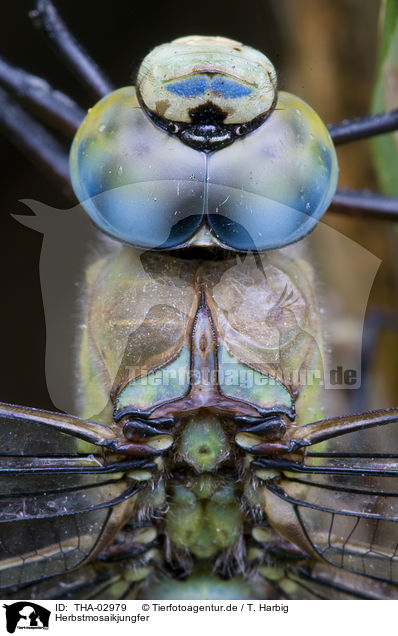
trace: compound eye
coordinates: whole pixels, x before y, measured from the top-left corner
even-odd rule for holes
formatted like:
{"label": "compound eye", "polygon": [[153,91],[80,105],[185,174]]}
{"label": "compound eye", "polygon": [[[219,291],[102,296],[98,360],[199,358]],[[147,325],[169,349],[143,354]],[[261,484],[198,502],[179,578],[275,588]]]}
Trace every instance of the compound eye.
{"label": "compound eye", "polygon": [[170,249],[184,244],[197,231],[203,216],[203,192],[205,177],[205,161],[203,155],[183,144],[176,138],[159,129],[146,117],[137,100],[134,87],[121,88],[109,95],[92,108],[76,134],[70,153],[70,169],[73,188],[79,200],[95,224],[105,233],[123,242],[147,249]]}
{"label": "compound eye", "polygon": [[336,154],[333,143],[324,124],[313,110],[300,99],[287,93],[280,93],[276,108],[267,120],[257,130],[210,157],[208,181],[208,214],[209,224],[217,238],[223,245],[238,251],[265,250],[278,248],[299,240],[311,231],[330,204],[336,189],[338,171]]}
{"label": "compound eye", "polygon": [[215,244],[234,251],[263,251],[278,248],[299,240],[312,230],[329,205],[336,189],[338,169],[334,147],[326,128],[314,111],[300,99],[287,93],[281,93],[276,108],[260,127],[221,150],[205,154],[184,144],[175,136],[154,125],[140,107],[133,86],[113,92],[91,110],[78,131],[72,146],[70,160],[72,183],[77,196],[94,222],[102,231],[123,242],[145,249],[172,249],[177,247]]}

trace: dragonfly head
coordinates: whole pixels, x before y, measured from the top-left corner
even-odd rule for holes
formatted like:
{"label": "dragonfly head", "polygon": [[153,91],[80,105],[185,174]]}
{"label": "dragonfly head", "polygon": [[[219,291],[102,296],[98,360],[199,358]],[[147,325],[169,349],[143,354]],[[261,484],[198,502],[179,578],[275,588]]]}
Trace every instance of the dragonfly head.
{"label": "dragonfly head", "polygon": [[144,60],[138,72],[137,85],[120,88],[105,97],[89,111],[76,134],[70,153],[71,180],[76,195],[96,225],[104,232],[122,242],[141,249],[156,250],[205,249],[242,252],[261,252],[282,247],[299,240],[312,230],[330,203],[336,189],[338,168],[335,150],[327,129],[315,112],[299,98],[281,91],[277,96],[275,71],[267,57],[251,48],[226,38],[190,36],[155,48]]}

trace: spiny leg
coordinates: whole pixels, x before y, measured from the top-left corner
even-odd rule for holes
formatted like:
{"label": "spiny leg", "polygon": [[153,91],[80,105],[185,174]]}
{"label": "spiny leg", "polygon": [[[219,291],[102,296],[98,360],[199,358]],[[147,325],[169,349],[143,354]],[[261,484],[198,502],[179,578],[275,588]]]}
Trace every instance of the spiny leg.
{"label": "spiny leg", "polygon": [[11,141],[36,165],[54,182],[71,201],[76,201],[71,189],[69,176],[68,153],[66,149],[44,126],[39,123],[30,115],[4,90],[0,88],[0,128]]}
{"label": "spiny leg", "polygon": [[51,42],[63,61],[69,66],[75,76],[92,95],[97,99],[101,98],[112,91],[114,88],[97,65],[78,43],[74,37],[69,31],[57,12],[54,6],[50,0],[38,0],[36,4],[36,9],[30,13],[33,22],[39,29],[43,31]]}
{"label": "spiny leg", "polygon": [[67,95],[52,88],[48,82],[41,78],[11,65],[0,57],[0,84],[15,96],[16,101],[23,103],[47,124],[62,134],[72,139],[77,129],[85,116],[85,112]]}

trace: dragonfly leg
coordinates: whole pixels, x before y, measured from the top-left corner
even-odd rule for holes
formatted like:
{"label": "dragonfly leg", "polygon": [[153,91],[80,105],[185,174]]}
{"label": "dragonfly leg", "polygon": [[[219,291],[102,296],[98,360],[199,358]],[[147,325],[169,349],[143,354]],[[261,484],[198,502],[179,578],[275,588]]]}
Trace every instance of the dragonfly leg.
{"label": "dragonfly leg", "polygon": [[50,0],[37,0],[36,7],[30,14],[35,26],[42,30],[50,41],[61,58],[69,67],[75,76],[96,100],[100,98],[112,91],[114,87],[112,85],[97,65],[78,43],[74,36],[69,31]]}
{"label": "dragonfly leg", "polygon": [[398,221],[398,198],[385,195],[366,190],[338,189],[332,201],[330,212],[334,212],[354,215],[368,218],[369,217],[382,220]]}
{"label": "dragonfly leg", "polygon": [[69,176],[68,153],[66,148],[43,125],[38,122],[19,105],[15,99],[4,90],[0,88],[0,128],[7,137],[36,165],[55,183],[70,200],[75,201],[71,188]]}
{"label": "dragonfly leg", "polygon": [[85,113],[68,95],[56,90],[45,80],[11,65],[0,57],[0,84],[14,96],[16,100],[31,110],[46,123],[68,138],[72,138],[84,117]]}
{"label": "dragonfly leg", "polygon": [[[333,199],[331,211],[336,212],[351,213],[363,217],[371,217],[394,221],[398,219],[398,198],[367,191],[339,189]],[[339,145],[391,132],[398,130],[398,109],[388,112],[360,118],[356,118],[329,125],[328,129],[335,145]]]}
{"label": "dragonfly leg", "polygon": [[398,109],[388,112],[364,117],[344,120],[335,124],[328,125],[328,129],[335,145],[339,145],[382,134],[394,131],[398,129]]}

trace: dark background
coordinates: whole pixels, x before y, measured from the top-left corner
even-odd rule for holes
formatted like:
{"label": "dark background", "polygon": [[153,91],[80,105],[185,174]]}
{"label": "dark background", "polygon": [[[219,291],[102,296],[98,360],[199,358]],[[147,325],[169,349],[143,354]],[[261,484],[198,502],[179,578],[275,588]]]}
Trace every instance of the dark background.
{"label": "dark background", "polygon": [[[282,87],[305,97],[327,121],[368,113],[376,62],[378,0],[249,0],[235,4],[202,0],[198,2],[133,2],[129,0],[57,0],[56,5],[67,24],[117,86],[127,85],[134,76],[143,57],[156,45],[184,35],[195,34],[221,35],[234,38],[263,51],[276,65]],[[0,136],[0,223],[2,240],[0,250],[1,294],[1,347],[0,400],[47,408],[53,407],[46,388],[44,369],[45,327],[38,273],[41,235],[22,226],[10,217],[11,213],[26,213],[26,208],[17,201],[24,198],[36,199],[57,207],[67,207],[68,203],[46,178],[25,159],[5,136]],[[45,78],[58,88],[71,95],[85,108],[92,102],[30,22],[27,12],[35,6],[33,0],[1,0],[0,53],[9,61]],[[396,296],[384,241],[387,226],[376,222],[367,230],[361,221],[344,223],[340,218],[330,216],[329,222],[343,230],[386,261],[385,271],[371,299],[374,306],[389,306]],[[358,145],[340,156],[343,185],[375,187],[367,146]],[[343,262],[341,279],[349,264]]]}

